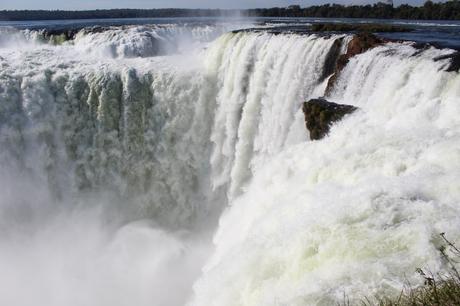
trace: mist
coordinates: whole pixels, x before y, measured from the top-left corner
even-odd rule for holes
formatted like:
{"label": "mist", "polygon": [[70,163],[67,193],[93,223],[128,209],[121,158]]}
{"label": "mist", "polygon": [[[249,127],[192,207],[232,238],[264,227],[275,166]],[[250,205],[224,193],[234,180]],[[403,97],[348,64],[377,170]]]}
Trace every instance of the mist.
{"label": "mist", "polygon": [[[47,187],[10,172],[1,171],[0,183],[2,190],[0,197],[0,272],[0,304],[21,306],[44,305],[90,306],[157,305],[173,306],[184,305],[191,293],[192,284],[199,275],[201,268],[211,249],[208,234],[193,233],[187,230],[172,231],[162,228],[151,219],[132,221],[126,221],[126,213],[122,215],[120,210],[102,197],[78,197],[68,201],[59,201],[49,194]],[[126,207],[131,203],[122,203]]]}
{"label": "mist", "polygon": [[[208,186],[205,169],[200,171],[200,164],[206,161],[209,144],[206,133],[186,134],[193,122],[193,110],[201,104],[186,103],[199,95],[201,60],[200,54],[207,43],[225,31],[227,27],[189,27],[169,25],[162,27],[144,27],[110,30],[108,36],[104,33],[83,32],[75,41],[56,46],[45,40],[39,31],[19,31],[8,29],[0,32],[0,65],[3,69],[0,84],[0,187],[0,305],[31,306],[41,305],[60,306],[111,306],[150,305],[173,306],[184,305],[192,293],[192,287],[212,249],[212,237],[217,221],[217,213],[225,203],[214,196],[214,202],[207,198]],[[18,79],[10,72],[14,70],[24,76]],[[37,60],[23,65],[31,56]]]}

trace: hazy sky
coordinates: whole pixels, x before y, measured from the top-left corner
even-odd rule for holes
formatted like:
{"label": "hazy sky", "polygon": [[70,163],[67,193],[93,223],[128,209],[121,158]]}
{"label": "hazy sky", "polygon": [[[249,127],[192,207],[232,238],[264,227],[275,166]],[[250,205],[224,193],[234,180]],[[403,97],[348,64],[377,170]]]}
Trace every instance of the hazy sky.
{"label": "hazy sky", "polygon": [[[378,0],[0,0],[0,9],[75,9],[118,8],[163,8],[167,7],[194,8],[245,8],[264,7],[285,6],[293,4],[298,4],[302,6],[308,6],[318,4],[333,2],[343,4],[348,4],[352,3],[357,4],[376,2]],[[413,4],[420,4],[422,0],[395,0],[395,4],[399,4],[402,2]]]}

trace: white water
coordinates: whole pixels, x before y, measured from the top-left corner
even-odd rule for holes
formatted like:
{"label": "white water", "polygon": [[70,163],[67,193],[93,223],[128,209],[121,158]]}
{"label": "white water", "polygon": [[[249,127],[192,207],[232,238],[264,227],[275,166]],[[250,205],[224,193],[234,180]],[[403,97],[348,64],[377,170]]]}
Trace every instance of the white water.
{"label": "white water", "polygon": [[[218,85],[221,89],[217,97],[217,110],[211,139],[214,145],[211,160],[213,172],[213,188],[228,185],[228,195],[230,200],[239,194],[254,172],[271,158],[285,148],[297,143],[306,141],[307,136],[304,130],[303,114],[300,109],[301,102],[324,91],[325,84],[318,83],[327,53],[335,38],[325,39],[313,36],[305,37],[294,35],[286,35],[278,37],[269,34],[255,35],[241,33],[237,35],[227,35],[220,39],[210,51],[211,56],[218,52],[222,59],[220,64],[219,81]],[[305,62],[309,65],[299,65],[299,62]]]}
{"label": "white water", "polygon": [[[76,41],[58,46],[27,43],[27,48],[10,39],[0,48],[0,184],[3,188],[0,203],[0,304],[13,305],[106,305],[331,305],[347,294],[352,300],[383,293],[398,294],[406,277],[416,285],[415,268],[422,267],[437,272],[444,268],[437,249],[439,232],[446,232],[453,241],[459,240],[458,193],[457,183],[460,163],[458,104],[460,96],[460,75],[441,71],[446,62],[431,59],[449,52],[432,49],[419,53],[409,45],[394,44],[374,49],[351,60],[328,99],[358,106],[360,110],[334,126],[328,138],[310,143],[300,108],[303,100],[323,95],[326,82],[320,79],[327,54],[334,41],[342,36],[326,38],[288,34],[239,33],[223,35],[204,50],[212,35],[176,36],[175,48],[162,50],[168,56],[159,56],[148,40],[153,34],[141,26],[90,34],[78,33]],[[227,205],[214,238],[215,248],[209,244],[219,214]],[[206,28],[203,33],[221,31]]]}
{"label": "white water", "polygon": [[75,41],[75,47],[88,53],[94,53],[102,56],[117,57],[145,57],[175,53],[189,53],[200,47],[204,43],[212,41],[222,34],[234,29],[234,25],[228,24],[223,24],[219,26],[189,26],[185,25],[181,26],[177,25],[145,26],[126,27],[122,28],[116,27],[100,33],[87,33],[81,30],[77,35]]}
{"label": "white water", "polygon": [[[372,50],[351,60],[330,97],[331,100],[359,106],[360,110],[336,125],[326,139],[315,142],[306,142],[288,148],[257,172],[246,193],[234,201],[221,218],[219,229],[214,241],[217,248],[204,270],[204,275],[195,286],[196,294],[192,305],[330,305],[344,301],[344,295],[352,301],[383,294],[397,295],[409,279],[414,286],[422,281],[415,273],[416,268],[424,268],[436,273],[444,268],[438,249],[440,245],[439,233],[446,232],[453,241],[459,241],[459,179],[460,121],[457,115],[460,110],[460,76],[456,73],[447,73],[439,70],[445,64],[432,61],[441,51],[429,50],[412,57],[417,51],[408,45],[393,44]],[[271,119],[276,123],[277,114]]]}
{"label": "white water", "polygon": [[0,49],[9,48],[15,49],[36,47],[43,44],[55,45],[57,44],[74,45],[74,49],[91,56],[117,58],[124,58],[147,57],[177,53],[190,53],[205,47],[207,43],[211,42],[221,35],[230,31],[250,26],[250,24],[235,24],[223,22],[214,25],[198,24],[167,24],[155,25],[96,27],[86,28],[76,31],[73,39],[67,41],[63,34],[47,34],[47,30],[19,30],[7,27],[0,28]]}
{"label": "white water", "polygon": [[146,58],[114,59],[89,53],[71,44],[56,46],[45,44],[30,44],[22,51],[11,45],[1,50],[0,95],[1,106],[0,113],[0,182],[2,189],[0,200],[0,304],[15,305],[76,305],[183,305],[191,293],[192,283],[198,276],[210,248],[210,229],[216,225],[216,214],[225,205],[224,200],[213,202],[219,195],[210,192],[209,183],[210,128],[213,118],[206,113],[209,96],[216,96],[211,84],[203,80],[200,50],[190,50],[190,54]]}

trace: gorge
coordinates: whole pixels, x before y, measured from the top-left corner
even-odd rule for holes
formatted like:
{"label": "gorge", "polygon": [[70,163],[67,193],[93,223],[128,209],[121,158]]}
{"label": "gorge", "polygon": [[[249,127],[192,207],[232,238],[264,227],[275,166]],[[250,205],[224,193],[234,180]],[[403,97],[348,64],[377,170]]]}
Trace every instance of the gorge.
{"label": "gorge", "polygon": [[[414,272],[419,267],[438,273],[449,269],[438,250],[442,243],[439,233],[447,233],[452,242],[460,242],[460,170],[460,78],[455,50],[390,39],[350,55],[350,45],[357,36],[352,33],[323,33],[271,32],[270,24],[215,23],[113,26],[96,31],[86,27],[64,41],[52,39],[39,30],[0,28],[0,243],[0,305],[35,305],[37,300],[46,305],[187,305],[191,306],[270,305],[333,305],[342,302],[344,295],[356,302],[366,296],[397,295],[408,281],[415,286],[424,282]],[[310,141],[302,108],[304,102],[321,97],[340,104],[351,105],[355,110],[330,126],[326,137]]]}

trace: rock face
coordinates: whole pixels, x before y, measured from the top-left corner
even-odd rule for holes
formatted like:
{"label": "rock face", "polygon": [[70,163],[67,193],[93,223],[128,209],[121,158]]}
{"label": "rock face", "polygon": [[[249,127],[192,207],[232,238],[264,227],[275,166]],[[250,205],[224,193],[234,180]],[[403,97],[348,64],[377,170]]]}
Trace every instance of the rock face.
{"label": "rock face", "polygon": [[384,40],[372,34],[368,33],[360,33],[355,35],[348,45],[347,53],[342,56],[348,59],[358,54],[360,54],[370,49],[380,45],[384,43]]}
{"label": "rock face", "polygon": [[435,58],[434,60],[437,61],[445,59],[450,59],[450,63],[449,64],[445,69],[445,71],[452,72],[459,72],[460,70],[460,51],[459,53],[458,51],[451,54],[446,55]]}
{"label": "rock face", "polygon": [[350,58],[357,55],[365,52],[368,50],[381,45],[386,41],[372,34],[364,32],[364,33],[357,33],[349,43],[347,47],[347,52],[339,57],[337,61],[334,73],[329,80],[326,89],[326,94],[330,92],[341,71],[342,71],[348,62]]}
{"label": "rock face", "polygon": [[79,31],[75,29],[65,30],[53,29],[51,30],[45,30],[43,33],[43,38],[47,40],[54,43],[58,43],[66,41],[73,40],[78,32]]}
{"label": "rock face", "polygon": [[337,63],[338,60],[341,55],[341,50],[343,43],[343,38],[334,41],[333,45],[332,45],[327,54],[326,57],[323,69],[322,74],[319,79],[319,83],[321,83],[335,72]]}
{"label": "rock face", "polygon": [[304,103],[303,107],[303,111],[305,116],[306,126],[310,133],[310,140],[317,140],[321,139],[326,136],[329,131],[331,125],[335,122],[341,120],[344,116],[353,112],[358,108],[350,105],[337,104],[320,98],[321,99],[313,99],[309,101]]}

